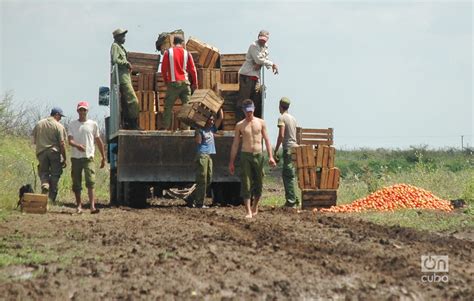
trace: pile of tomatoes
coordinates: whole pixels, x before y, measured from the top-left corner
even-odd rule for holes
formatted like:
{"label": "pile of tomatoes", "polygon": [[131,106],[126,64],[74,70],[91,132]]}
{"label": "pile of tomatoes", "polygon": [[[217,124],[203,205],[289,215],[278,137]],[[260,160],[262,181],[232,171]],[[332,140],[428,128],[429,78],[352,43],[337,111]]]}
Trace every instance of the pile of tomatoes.
{"label": "pile of tomatoes", "polygon": [[450,202],[437,197],[428,191],[417,187],[405,184],[397,184],[392,186],[386,187],[371,194],[364,198],[358,199],[349,204],[344,204],[325,209],[320,209],[321,212],[351,212],[374,211],[392,211],[400,209],[427,209],[440,210],[448,212],[454,210]]}

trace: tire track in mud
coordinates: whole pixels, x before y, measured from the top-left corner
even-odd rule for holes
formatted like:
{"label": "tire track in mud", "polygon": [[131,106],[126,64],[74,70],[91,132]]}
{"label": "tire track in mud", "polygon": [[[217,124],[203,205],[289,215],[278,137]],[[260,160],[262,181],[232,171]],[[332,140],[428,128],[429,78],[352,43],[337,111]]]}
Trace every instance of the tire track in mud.
{"label": "tire track in mud", "polygon": [[[243,208],[224,207],[203,210],[180,207],[153,207],[142,210],[103,209],[99,216],[67,216],[57,215],[29,218],[24,215],[1,226],[12,233],[16,228],[25,237],[35,235],[34,228],[46,228],[45,239],[50,241],[50,247],[62,252],[72,249],[83,250],[66,268],[55,262],[42,266],[43,274],[26,281],[9,281],[0,285],[7,299],[25,298],[32,299],[56,298],[87,299],[188,299],[192,298],[227,299],[312,299],[324,298],[343,299],[348,296],[357,299],[428,299],[469,299],[472,295],[473,264],[472,255],[473,242],[397,227],[385,227],[354,219],[329,214],[317,215],[307,212],[298,214],[292,210],[264,208],[254,220],[245,220]],[[426,254],[450,255],[450,283],[423,285],[420,280],[420,256]],[[83,287],[76,288],[79,281]]]}

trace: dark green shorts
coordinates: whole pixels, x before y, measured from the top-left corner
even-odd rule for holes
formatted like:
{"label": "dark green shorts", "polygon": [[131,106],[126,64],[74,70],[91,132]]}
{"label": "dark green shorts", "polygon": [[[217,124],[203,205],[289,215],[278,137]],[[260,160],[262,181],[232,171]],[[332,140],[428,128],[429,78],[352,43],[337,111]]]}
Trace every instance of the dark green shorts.
{"label": "dark green shorts", "polygon": [[262,153],[255,154],[246,152],[241,152],[240,155],[241,177],[241,196],[244,200],[252,197],[261,197],[262,193],[264,172],[263,171],[263,165],[264,157]]}
{"label": "dark green shorts", "polygon": [[84,171],[85,180],[85,184],[87,188],[94,188],[95,184],[95,173],[94,158],[71,158],[72,166],[71,165],[72,187],[73,192],[80,192],[82,189],[82,171]]}

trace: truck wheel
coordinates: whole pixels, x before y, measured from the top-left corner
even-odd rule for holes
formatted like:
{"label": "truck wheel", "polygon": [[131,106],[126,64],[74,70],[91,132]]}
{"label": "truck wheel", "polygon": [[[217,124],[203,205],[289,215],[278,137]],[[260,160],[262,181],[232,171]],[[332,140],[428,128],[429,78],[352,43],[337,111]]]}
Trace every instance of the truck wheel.
{"label": "truck wheel", "polygon": [[226,183],[224,184],[223,195],[224,202],[227,204],[234,205],[236,206],[241,204],[242,202],[240,196],[240,183],[238,182],[232,182],[230,183]]}
{"label": "truck wheel", "polygon": [[145,208],[147,205],[147,193],[145,188],[146,188],[144,184],[137,182],[127,182],[125,186],[125,194],[124,198],[127,205],[133,208]]}

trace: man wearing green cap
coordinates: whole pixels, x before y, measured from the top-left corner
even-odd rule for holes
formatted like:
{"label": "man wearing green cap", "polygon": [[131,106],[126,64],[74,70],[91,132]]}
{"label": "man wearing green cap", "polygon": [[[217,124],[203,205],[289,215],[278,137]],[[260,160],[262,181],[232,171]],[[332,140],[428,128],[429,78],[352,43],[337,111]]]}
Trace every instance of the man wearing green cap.
{"label": "man wearing green cap", "polygon": [[277,152],[281,144],[283,149],[282,154],[283,160],[282,175],[285,191],[285,197],[286,201],[284,206],[294,208],[299,205],[299,201],[295,191],[295,186],[296,182],[295,177],[295,171],[292,163],[291,152],[291,148],[297,145],[296,138],[296,131],[297,123],[295,118],[287,112],[291,103],[289,97],[282,97],[279,103],[279,110],[281,115],[278,120],[278,125],[279,129],[278,136],[274,153],[277,159]]}
{"label": "man wearing green cap", "polygon": [[117,29],[113,32],[114,42],[111,47],[111,64],[113,68],[114,64],[118,70],[120,89],[120,96],[123,115],[125,123],[124,128],[127,129],[138,129],[138,115],[139,111],[138,100],[132,85],[130,75],[132,67],[127,57],[127,52],[123,45],[125,41],[125,34],[129,31],[122,29]]}

